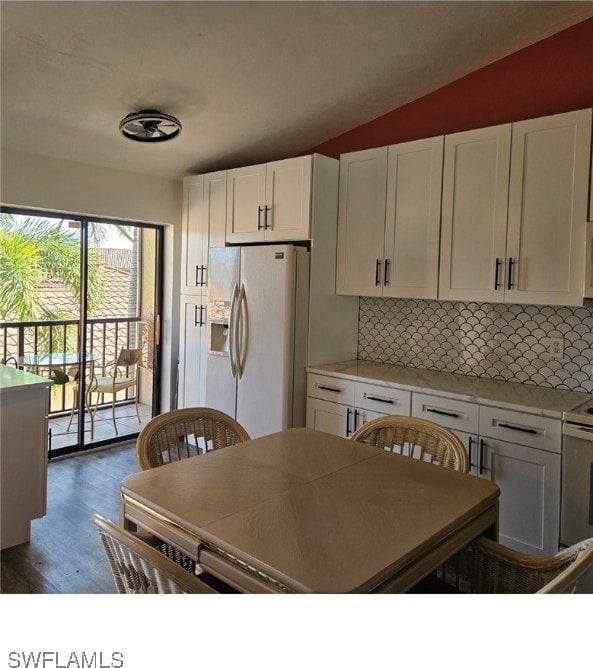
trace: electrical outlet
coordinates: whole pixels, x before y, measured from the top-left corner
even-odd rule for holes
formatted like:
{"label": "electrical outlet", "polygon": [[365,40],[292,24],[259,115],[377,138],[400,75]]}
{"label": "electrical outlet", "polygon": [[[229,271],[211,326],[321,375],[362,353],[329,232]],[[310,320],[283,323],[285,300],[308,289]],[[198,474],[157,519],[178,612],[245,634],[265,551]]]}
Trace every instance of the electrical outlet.
{"label": "electrical outlet", "polygon": [[564,344],[563,337],[557,336],[559,337],[550,337],[549,340],[548,353],[555,359],[562,359],[563,355],[564,348]]}

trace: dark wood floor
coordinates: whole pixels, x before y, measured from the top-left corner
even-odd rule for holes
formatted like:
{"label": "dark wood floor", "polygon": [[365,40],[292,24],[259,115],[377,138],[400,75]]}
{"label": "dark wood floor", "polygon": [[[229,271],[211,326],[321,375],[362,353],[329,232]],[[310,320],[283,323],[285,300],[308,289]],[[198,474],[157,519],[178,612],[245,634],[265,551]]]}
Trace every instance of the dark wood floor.
{"label": "dark wood floor", "polygon": [[48,468],[47,516],[31,522],[31,542],[3,550],[0,554],[0,593],[115,593],[112,575],[97,533],[90,520],[91,515],[97,512],[117,522],[119,515],[119,497],[121,480],[127,475],[139,471],[135,459],[135,441],[105,450],[50,462]]}

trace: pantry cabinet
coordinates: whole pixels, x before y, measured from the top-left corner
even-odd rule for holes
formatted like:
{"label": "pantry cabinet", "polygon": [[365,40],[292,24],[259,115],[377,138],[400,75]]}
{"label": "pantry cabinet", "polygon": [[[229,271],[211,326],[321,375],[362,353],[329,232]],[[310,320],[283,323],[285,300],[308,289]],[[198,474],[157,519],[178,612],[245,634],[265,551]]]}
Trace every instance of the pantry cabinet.
{"label": "pantry cabinet", "polygon": [[225,243],[227,172],[221,171],[185,178],[183,186],[183,200],[180,299],[179,352],[177,399],[177,408],[203,405],[204,389],[205,357],[207,353],[206,326],[208,278],[209,274],[208,261],[209,249],[213,247],[223,247]]}
{"label": "pantry cabinet", "polygon": [[310,238],[311,195],[312,187],[314,156],[309,155],[300,157],[230,170],[228,171],[226,237],[227,243],[279,242],[305,240]]}
{"label": "pantry cabinet", "polygon": [[177,408],[205,405],[205,382],[207,346],[207,328],[206,324],[207,312],[207,295],[182,295],[180,306],[179,368]]}
{"label": "pantry cabinet", "polygon": [[337,293],[373,296],[429,298],[437,298],[441,187],[442,175],[443,137],[436,137],[381,148],[345,154],[340,157],[337,287]]}
{"label": "pantry cabinet", "polygon": [[210,247],[223,247],[225,243],[226,205],[226,171],[212,173],[184,178],[183,191],[183,199],[181,265],[181,281],[180,290],[181,294],[198,295],[206,293],[208,278],[208,251]]}
{"label": "pantry cabinet", "polygon": [[562,305],[581,305],[586,289],[585,253],[591,135],[591,109],[449,135],[445,139],[439,298],[453,300]]}

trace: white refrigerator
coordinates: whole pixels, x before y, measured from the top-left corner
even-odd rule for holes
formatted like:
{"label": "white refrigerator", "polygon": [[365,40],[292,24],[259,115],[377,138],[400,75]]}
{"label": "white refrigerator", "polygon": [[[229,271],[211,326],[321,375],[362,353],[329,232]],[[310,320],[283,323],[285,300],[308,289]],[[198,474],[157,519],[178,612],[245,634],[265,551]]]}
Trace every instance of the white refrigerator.
{"label": "white refrigerator", "polygon": [[218,409],[235,418],[253,438],[305,423],[306,377],[305,371],[308,329],[309,253],[307,248],[289,245],[264,245],[210,249],[209,262],[208,315],[208,349],[206,363],[206,406]]}

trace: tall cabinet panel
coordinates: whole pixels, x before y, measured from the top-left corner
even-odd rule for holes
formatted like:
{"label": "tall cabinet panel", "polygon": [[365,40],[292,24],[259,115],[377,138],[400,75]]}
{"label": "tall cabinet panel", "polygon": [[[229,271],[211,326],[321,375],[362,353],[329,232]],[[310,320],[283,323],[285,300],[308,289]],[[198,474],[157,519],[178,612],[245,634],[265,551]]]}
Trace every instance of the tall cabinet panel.
{"label": "tall cabinet panel", "polygon": [[182,247],[180,322],[179,373],[177,407],[204,405],[204,395],[206,343],[207,295],[209,276],[208,256],[209,248],[225,246],[226,208],[226,189],[227,173],[223,171],[189,177],[184,180]]}
{"label": "tall cabinet panel", "polygon": [[511,124],[469,131],[446,136],[444,157],[439,298],[446,299],[502,302],[504,297],[502,290],[506,241],[509,166],[511,137]]}
{"label": "tall cabinet panel", "polygon": [[583,278],[585,271],[585,256],[591,134],[591,109],[524,121],[513,124],[507,244],[507,301],[517,300],[522,303],[545,304],[581,304],[583,296]]}
{"label": "tall cabinet panel", "polygon": [[206,325],[207,305],[207,296],[182,295],[180,306],[179,374],[177,407],[182,408],[204,405],[207,343],[207,329]]}
{"label": "tall cabinet panel", "polygon": [[340,157],[340,168],[336,294],[372,296],[380,296],[382,292],[385,218],[385,202],[387,171],[387,147],[345,154]]}
{"label": "tall cabinet panel", "polygon": [[204,267],[207,263],[207,238],[204,234],[204,221],[202,207],[204,188],[204,179],[202,175],[185,178],[183,188],[182,246],[181,292],[185,294],[202,294],[202,275],[204,271]]}
{"label": "tall cabinet panel", "polygon": [[390,146],[388,152],[387,196],[385,232],[385,250],[383,284],[383,296],[436,299],[438,286],[439,241],[443,148],[443,136]]}
{"label": "tall cabinet panel", "polygon": [[181,293],[194,295],[205,294],[207,288],[208,266],[208,248],[224,246],[225,240],[226,206],[226,171],[201,175],[188,177],[184,180],[183,199],[181,274]]}

